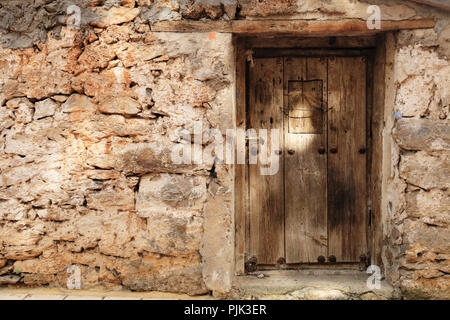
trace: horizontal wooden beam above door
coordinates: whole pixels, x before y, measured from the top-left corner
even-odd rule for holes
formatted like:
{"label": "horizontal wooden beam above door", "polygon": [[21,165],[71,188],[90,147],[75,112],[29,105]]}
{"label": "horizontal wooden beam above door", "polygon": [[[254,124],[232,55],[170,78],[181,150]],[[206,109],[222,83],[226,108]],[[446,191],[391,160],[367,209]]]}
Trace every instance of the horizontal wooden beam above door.
{"label": "horizontal wooden beam above door", "polygon": [[407,29],[416,29],[433,28],[436,22],[432,19],[419,19],[395,21],[391,20],[382,20],[380,29],[369,29],[365,20],[355,19],[345,19],[343,20],[324,20],[320,21],[302,20],[245,20],[223,21],[193,21],[189,20],[173,21],[162,21],[156,22],[151,25],[151,31],[156,32],[209,32],[230,33],[246,35],[269,34],[292,34],[304,36],[311,36],[344,35],[348,36],[353,35],[368,35],[383,32]]}

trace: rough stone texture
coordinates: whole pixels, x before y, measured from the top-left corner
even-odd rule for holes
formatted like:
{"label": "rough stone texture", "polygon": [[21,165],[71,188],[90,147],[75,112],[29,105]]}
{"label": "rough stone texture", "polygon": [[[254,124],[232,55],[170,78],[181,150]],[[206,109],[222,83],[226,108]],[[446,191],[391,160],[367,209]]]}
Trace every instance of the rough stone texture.
{"label": "rough stone texture", "polygon": [[396,124],[393,135],[397,140],[398,145],[403,149],[417,151],[421,150],[432,151],[450,150],[450,128],[449,123],[443,121],[439,122],[427,119],[400,119]]}
{"label": "rough stone texture", "polygon": [[[254,19],[302,19],[315,20],[366,19],[368,5],[380,5],[383,19],[398,20],[432,17],[436,19],[436,29],[398,31],[389,50],[393,57],[386,68],[393,82],[386,86],[388,94],[385,116],[383,174],[383,267],[388,281],[403,292],[404,297],[450,298],[449,183],[450,26],[448,13],[404,1],[304,0],[239,1],[233,0],[70,0],[0,0],[0,212],[0,284],[67,286],[67,267],[74,264],[80,267],[83,289],[100,285],[115,289],[156,290],[201,294],[211,290],[219,296],[234,290],[233,171],[231,167],[211,164],[176,164],[171,161],[172,150],[184,143],[177,133],[181,129],[192,129],[195,121],[202,121],[204,130],[216,128],[222,131],[234,127],[234,62],[231,34],[184,34],[151,32],[151,22],[162,20],[201,19],[205,20]],[[342,286],[323,291],[312,282],[273,298],[311,299],[336,298],[386,299],[394,296],[361,290],[353,294]],[[68,26],[67,8],[75,3],[81,12],[80,27]],[[403,118],[394,120],[394,111]]]}
{"label": "rough stone texture", "polygon": [[450,123],[448,117],[449,106],[450,64],[444,53],[449,38],[446,30],[440,34],[430,30],[400,31],[394,58],[393,76],[396,88],[393,110],[388,111],[391,116],[394,111],[399,112],[403,118],[395,121],[393,128],[392,164],[389,181],[389,201],[382,204],[386,209],[385,243],[390,243],[384,249],[384,263],[388,280],[393,284],[400,287],[405,298],[450,298],[450,280],[448,269],[450,264],[449,183],[450,170],[449,161],[449,151]]}
{"label": "rough stone texture", "polygon": [[[136,17],[133,7],[125,16],[117,16],[120,11],[108,11],[99,29],[91,29],[96,34],[83,39],[82,30],[63,27],[58,40],[51,31],[46,42],[38,44],[39,49],[30,48],[22,50],[1,49],[0,72],[8,76],[0,79],[1,152],[0,199],[0,262],[1,284],[15,282],[32,285],[66,286],[68,266],[74,264],[80,266],[83,289],[100,285],[115,288],[122,286],[135,290],[155,290],[201,294],[208,291],[203,278],[202,258],[199,253],[204,227],[204,207],[207,197],[207,185],[216,179],[209,176],[213,165],[173,164],[170,157],[173,147],[181,143],[175,132],[182,128],[192,128],[194,121],[202,121],[205,129],[218,124],[217,119],[206,110],[210,104],[218,112],[230,104],[221,102],[231,97],[230,58],[224,47],[231,47],[230,35],[217,35],[214,41],[203,35],[150,34],[154,39],[147,44],[142,40],[128,42],[135,34],[134,25],[126,22]],[[180,39],[188,45],[179,46]]]}
{"label": "rough stone texture", "polygon": [[252,273],[247,276],[236,277],[228,298],[235,298],[281,300],[377,300],[398,299],[399,295],[397,291],[388,284],[385,280],[381,280],[379,284],[379,288],[369,289],[367,286],[367,273],[353,270],[284,270],[282,271],[268,271]]}

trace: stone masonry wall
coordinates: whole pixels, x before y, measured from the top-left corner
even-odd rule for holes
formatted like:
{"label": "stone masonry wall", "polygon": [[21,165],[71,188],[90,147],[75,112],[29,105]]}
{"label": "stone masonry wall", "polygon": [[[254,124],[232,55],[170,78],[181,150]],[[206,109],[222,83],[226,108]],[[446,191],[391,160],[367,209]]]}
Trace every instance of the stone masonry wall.
{"label": "stone masonry wall", "polygon": [[[217,33],[160,33],[151,31],[151,23],[161,20],[274,19],[366,19],[369,4],[380,5],[383,19],[397,20],[432,17],[437,21],[435,29],[394,33],[388,70],[387,92],[384,133],[383,252],[384,269],[388,280],[408,297],[450,297],[449,163],[450,13],[405,1],[295,0],[216,0],[40,0],[10,1],[0,0],[0,182],[0,285],[53,286],[66,287],[70,264],[81,268],[82,288],[104,286],[115,289],[154,290],[201,294],[210,291],[224,293],[232,289],[234,252],[233,170],[231,166],[207,164],[177,165],[170,160],[171,151],[183,142],[177,134],[178,129],[191,129],[196,121],[202,121],[203,129],[216,128],[223,132],[234,127],[234,57],[232,35]],[[67,26],[67,7],[74,4],[81,8],[80,28]]]}
{"label": "stone masonry wall", "polygon": [[[449,43],[450,37],[450,24],[438,36],[434,30],[401,31],[398,35],[394,58],[394,87],[396,120],[392,131],[394,141],[392,145],[392,158],[389,187],[386,196],[386,202],[381,205],[386,206],[385,242],[389,244],[386,248],[385,265],[388,271],[388,279],[402,289],[407,297],[415,298],[428,297],[450,298],[450,190],[450,124],[449,120],[450,90],[450,62],[445,56],[450,57]],[[391,111],[386,117],[394,117]]]}
{"label": "stone masonry wall", "polygon": [[18,274],[7,279],[28,285],[51,285],[66,286],[67,267],[73,264],[81,267],[82,285],[86,288],[98,285],[144,290],[176,291],[197,294],[208,292],[202,277],[200,249],[205,219],[204,209],[211,194],[228,192],[220,189],[222,177],[215,173],[211,165],[175,165],[170,161],[171,150],[180,142],[175,130],[182,128],[190,129],[194,121],[202,121],[205,130],[209,127],[223,128],[231,125],[232,73],[228,49],[231,45],[231,35],[216,34],[213,40],[206,34],[150,34],[148,25],[130,22],[91,30],[84,38],[81,30],[63,27],[57,39],[50,31],[46,42],[23,50],[1,49],[1,98],[0,259],[0,275]]}

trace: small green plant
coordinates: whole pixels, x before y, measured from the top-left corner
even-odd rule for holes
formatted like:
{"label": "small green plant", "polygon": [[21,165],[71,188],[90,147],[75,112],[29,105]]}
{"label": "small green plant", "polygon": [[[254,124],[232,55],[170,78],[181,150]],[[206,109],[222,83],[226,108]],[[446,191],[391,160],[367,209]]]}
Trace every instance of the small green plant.
{"label": "small green plant", "polygon": [[16,267],[14,271],[16,274],[20,274],[21,272],[21,268],[20,267]]}

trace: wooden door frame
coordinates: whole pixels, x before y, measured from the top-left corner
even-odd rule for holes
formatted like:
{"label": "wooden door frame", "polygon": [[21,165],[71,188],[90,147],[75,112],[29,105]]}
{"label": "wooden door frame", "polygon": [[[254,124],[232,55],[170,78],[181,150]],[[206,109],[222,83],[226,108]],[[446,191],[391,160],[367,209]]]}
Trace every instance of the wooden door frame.
{"label": "wooden door frame", "polygon": [[[367,232],[370,263],[382,266],[381,256],[382,242],[381,214],[382,148],[382,137],[384,110],[385,73],[386,48],[384,34],[374,36],[352,37],[323,37],[319,38],[277,37],[266,38],[254,37],[234,37],[234,42],[236,57],[236,104],[235,121],[236,129],[246,130],[247,121],[248,89],[249,53],[253,54],[257,57],[267,56],[294,55],[302,55],[306,56],[317,55],[321,56],[328,55],[341,56],[356,55],[366,55],[369,59],[367,74],[368,93],[366,106],[367,110],[368,148],[367,167],[369,215],[369,223]],[[235,183],[234,189],[235,193],[235,245],[234,266],[236,275],[246,275],[246,270],[245,266],[249,232],[249,198],[248,165],[234,165]],[[330,265],[313,265],[299,264],[297,268],[326,268]],[[335,263],[332,268],[345,268],[350,266]]]}

